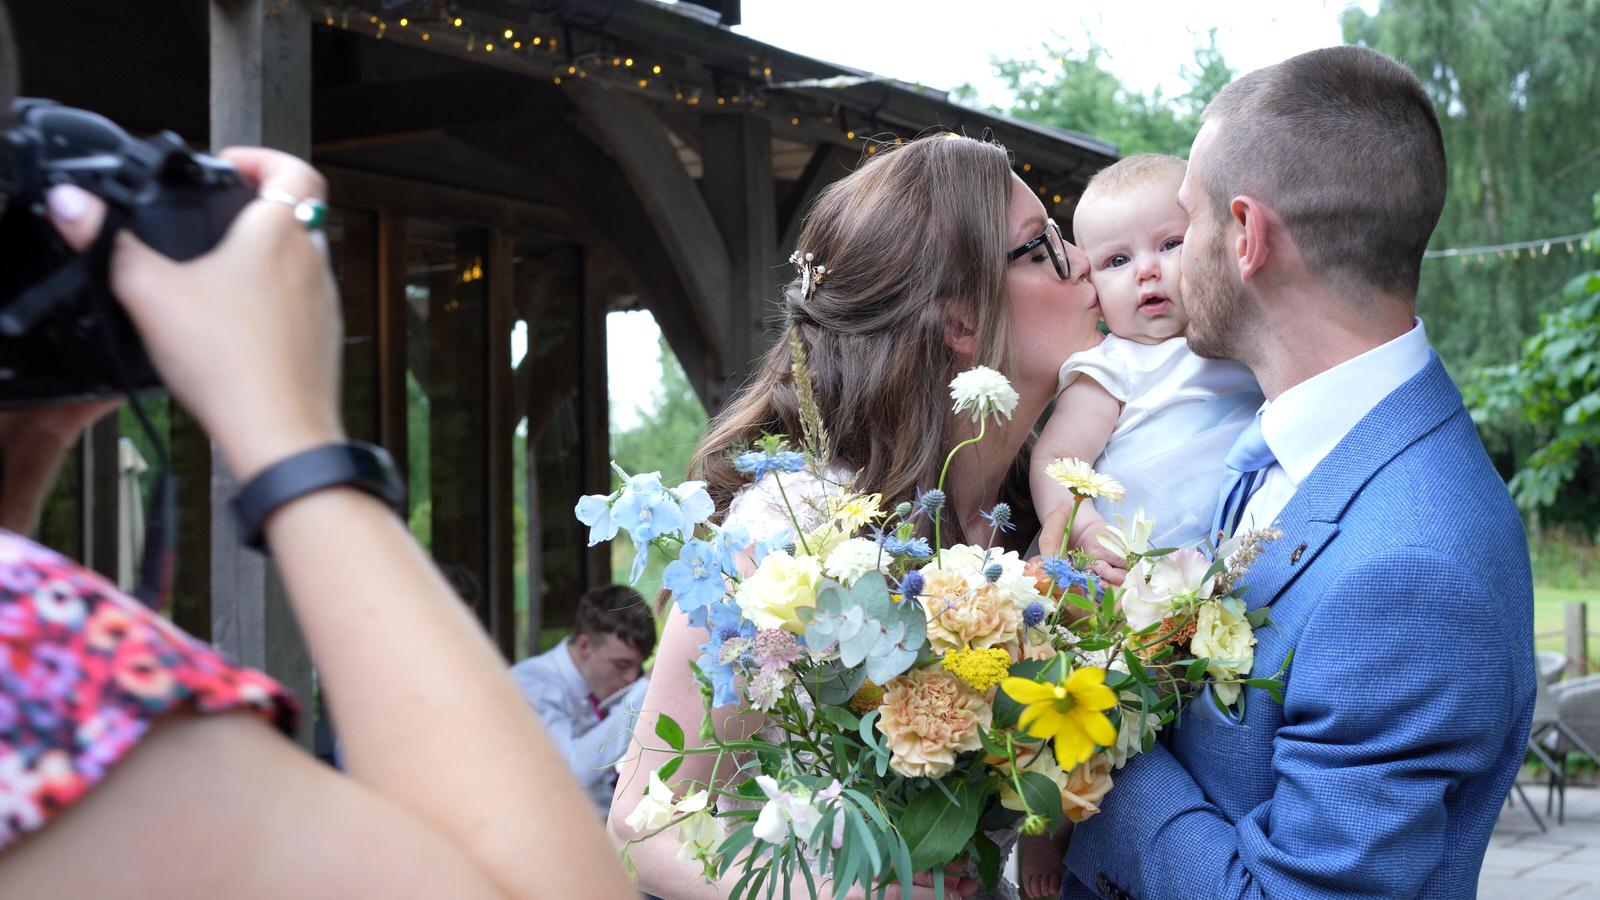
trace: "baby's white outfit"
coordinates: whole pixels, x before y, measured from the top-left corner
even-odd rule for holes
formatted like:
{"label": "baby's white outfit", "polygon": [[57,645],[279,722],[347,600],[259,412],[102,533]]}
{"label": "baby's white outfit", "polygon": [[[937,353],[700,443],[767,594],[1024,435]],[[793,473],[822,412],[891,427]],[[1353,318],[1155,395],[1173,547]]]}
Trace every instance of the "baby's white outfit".
{"label": "baby's white outfit", "polygon": [[1189,349],[1182,336],[1151,345],[1109,335],[1096,347],[1073,354],[1062,364],[1058,378],[1058,395],[1081,374],[1092,378],[1124,405],[1112,435],[1094,468],[1117,479],[1128,491],[1122,502],[1096,501],[1096,510],[1111,524],[1120,516],[1130,520],[1139,508],[1154,521],[1153,547],[1193,546],[1207,540],[1224,475],[1223,458],[1238,436],[1254,417],[1265,399],[1249,369],[1234,361],[1202,358]]}

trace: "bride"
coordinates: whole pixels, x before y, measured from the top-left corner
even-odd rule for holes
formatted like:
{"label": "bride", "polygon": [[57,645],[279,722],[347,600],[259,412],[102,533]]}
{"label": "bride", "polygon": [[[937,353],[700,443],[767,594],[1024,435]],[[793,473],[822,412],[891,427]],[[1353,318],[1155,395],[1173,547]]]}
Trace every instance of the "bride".
{"label": "bride", "polygon": [[[797,445],[802,432],[790,366],[790,336],[797,337],[806,351],[817,401],[831,443],[828,485],[804,473],[784,477],[784,488],[803,526],[811,527],[834,478],[880,489],[888,506],[914,498],[917,488],[932,486],[948,449],[976,432],[972,421],[952,414],[945,387],[956,373],[980,364],[1003,371],[1021,397],[1012,420],[955,458],[948,483],[951,515],[943,528],[948,544],[989,533],[981,514],[1003,498],[1019,510],[1028,510],[1025,444],[1054,392],[1059,365],[1066,356],[1098,342],[1096,297],[1083,253],[1063,240],[1035,195],[1011,170],[1008,153],[995,143],[940,133],[880,153],[823,193],[808,216],[798,248],[826,272],[813,286],[797,277],[784,293],[785,332],[761,361],[747,386],[714,421],[696,453],[691,476],[705,481],[722,520],[744,525],[758,542],[789,526],[789,513],[770,480],[750,486],[729,460],[764,432],[789,435]],[[658,712],[685,723],[700,722],[703,701],[688,667],[705,635],[675,611],[666,627],[635,736],[649,747]],[[725,898],[733,884],[706,884],[697,864],[679,861],[676,836],[663,833],[631,847],[640,889],[667,900]],[[623,842],[641,837],[624,823],[640,798],[646,775],[667,761],[664,755],[642,749],[623,763],[608,827]],[[730,707],[718,710],[714,725],[725,736],[747,735],[761,726],[760,717]],[[690,755],[677,772],[675,783],[715,781],[711,755]],[[951,878],[946,896],[979,896],[974,880]],[[1024,545],[1036,528],[1025,522],[1012,536]],[[990,897],[1014,898],[1016,888],[1002,884]],[[916,887],[911,897],[932,899],[934,888]],[[808,896],[804,881],[795,882],[794,895]]]}

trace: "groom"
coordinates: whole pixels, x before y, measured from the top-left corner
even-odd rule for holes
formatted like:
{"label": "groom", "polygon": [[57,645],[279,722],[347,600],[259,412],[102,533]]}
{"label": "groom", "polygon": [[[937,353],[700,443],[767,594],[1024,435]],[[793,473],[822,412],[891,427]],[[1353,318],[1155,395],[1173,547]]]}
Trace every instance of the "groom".
{"label": "groom", "polygon": [[1472,897],[1491,830],[1524,755],[1534,691],[1530,574],[1523,526],[1414,310],[1422,255],[1443,206],[1447,171],[1439,124],[1421,84],[1402,64],[1371,50],[1342,47],[1304,54],[1236,79],[1207,108],[1178,198],[1190,221],[1181,257],[1191,346],[1200,355],[1239,360],[1254,371],[1269,402],[1229,458],[1247,477],[1221,512],[1229,527],[1282,529],[1247,576],[1249,608],[1270,605],[1272,624],[1257,631],[1253,675],[1269,678],[1293,651],[1282,705],[1250,688],[1243,720],[1231,720],[1206,701],[1191,704],[1160,744],[1120,771],[1102,810],[1071,836],[1065,897]]}

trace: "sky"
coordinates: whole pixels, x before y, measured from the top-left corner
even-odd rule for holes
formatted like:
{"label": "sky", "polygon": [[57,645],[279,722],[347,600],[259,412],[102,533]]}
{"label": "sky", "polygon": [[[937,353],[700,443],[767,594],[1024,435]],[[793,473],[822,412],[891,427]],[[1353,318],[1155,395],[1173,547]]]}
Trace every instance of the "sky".
{"label": "sky", "polygon": [[[1047,58],[1045,48],[1084,51],[1093,43],[1103,48],[1105,66],[1130,88],[1147,93],[1159,87],[1167,96],[1184,93],[1183,67],[1192,65],[1194,49],[1214,26],[1224,61],[1241,74],[1305,51],[1342,43],[1338,16],[1350,5],[1375,13],[1378,0],[1235,0],[1231,2],[1154,0],[1076,3],[1051,0],[989,0],[983,5],[953,0],[742,0],[743,23],[733,30],[755,39],[822,60],[944,90],[971,83],[981,104],[1007,105],[1008,97],[991,64],[995,58]],[[660,332],[647,312],[625,312],[608,316],[609,378],[613,417],[620,428],[637,422],[638,409],[652,404],[660,374],[655,347]]]}

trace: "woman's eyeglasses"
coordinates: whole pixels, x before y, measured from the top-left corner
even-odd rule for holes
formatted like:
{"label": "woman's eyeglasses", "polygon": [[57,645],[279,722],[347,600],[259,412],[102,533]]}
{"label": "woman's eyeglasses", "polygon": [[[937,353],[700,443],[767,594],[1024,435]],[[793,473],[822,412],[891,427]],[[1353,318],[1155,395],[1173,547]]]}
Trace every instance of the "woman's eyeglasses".
{"label": "woman's eyeglasses", "polygon": [[1060,280],[1069,280],[1071,273],[1064,247],[1064,241],[1057,225],[1052,219],[1048,219],[1044,230],[1041,234],[1010,251],[1007,256],[1008,264],[1038,249],[1042,244],[1048,255]]}

